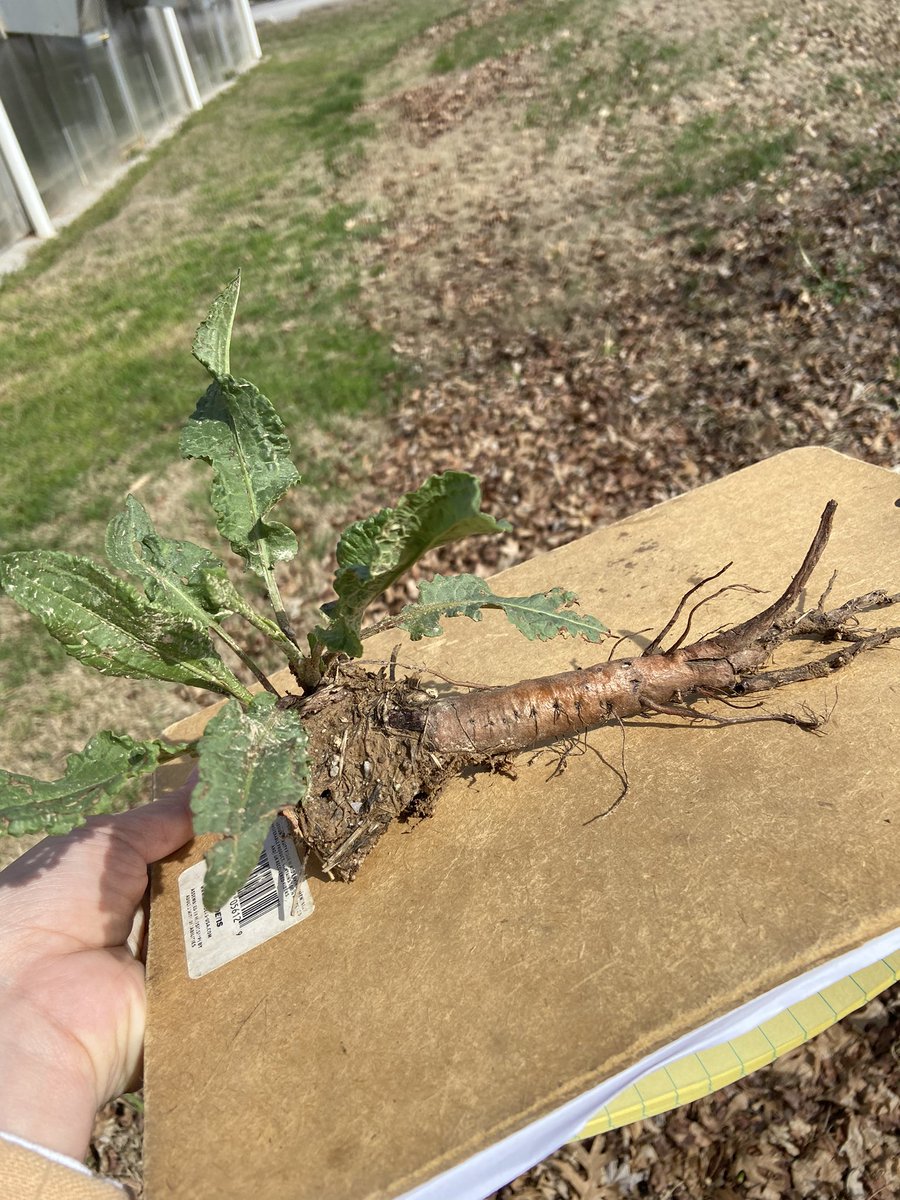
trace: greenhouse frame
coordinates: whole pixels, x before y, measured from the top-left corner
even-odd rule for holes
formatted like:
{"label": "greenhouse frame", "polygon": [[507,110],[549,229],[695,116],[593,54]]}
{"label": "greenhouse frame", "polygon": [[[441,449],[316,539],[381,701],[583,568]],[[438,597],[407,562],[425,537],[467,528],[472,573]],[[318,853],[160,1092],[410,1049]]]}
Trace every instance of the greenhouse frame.
{"label": "greenhouse frame", "polygon": [[114,177],[121,168],[261,56],[249,0],[61,0],[0,0],[0,252],[30,236],[51,237],[57,226]]}

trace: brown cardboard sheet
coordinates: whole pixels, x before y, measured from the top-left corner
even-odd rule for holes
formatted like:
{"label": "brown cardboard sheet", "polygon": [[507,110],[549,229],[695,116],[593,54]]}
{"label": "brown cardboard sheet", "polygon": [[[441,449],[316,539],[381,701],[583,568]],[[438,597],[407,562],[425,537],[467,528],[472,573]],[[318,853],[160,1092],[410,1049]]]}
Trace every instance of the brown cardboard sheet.
{"label": "brown cardboard sheet", "polygon": [[[823,736],[776,724],[689,729],[669,718],[628,722],[624,737],[630,791],[612,816],[588,823],[618,795],[619,781],[598,756],[620,763],[623,731],[615,725],[597,730],[553,778],[554,754],[518,758],[516,779],[480,774],[448,786],[433,819],[391,830],[351,885],[313,879],[314,916],[245,956],[196,981],[186,975],[176,878],[200,853],[191,845],[156,871],[148,974],[146,1173],[150,1199],[388,1200],[525,1125],[676,1037],[822,962],[900,925],[896,865],[900,852],[900,660],[894,648],[861,659],[839,676],[785,689],[767,702],[773,708],[832,710]],[[839,500],[832,539],[809,587],[812,604],[838,567],[834,603],[875,588],[900,589],[900,477],[820,448],[786,453],[595,533],[497,576],[497,591],[516,595],[564,584],[615,631],[658,630],[687,588],[733,559],[728,579],[778,593],[798,567],[828,498]],[[493,612],[481,623],[456,618],[444,638],[404,645],[399,661],[432,666],[455,678],[500,683],[596,661],[608,652],[570,639],[530,645]],[[700,630],[745,617],[770,601],[734,590],[703,612]],[[367,643],[367,655],[387,657],[398,634]],[[178,729],[191,734],[207,713]]]}

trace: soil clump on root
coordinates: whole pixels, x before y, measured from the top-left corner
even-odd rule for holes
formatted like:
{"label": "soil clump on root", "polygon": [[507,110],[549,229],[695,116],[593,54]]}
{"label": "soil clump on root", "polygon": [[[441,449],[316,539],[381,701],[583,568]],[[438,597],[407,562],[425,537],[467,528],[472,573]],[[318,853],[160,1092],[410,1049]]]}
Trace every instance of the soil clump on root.
{"label": "soil clump on root", "polygon": [[280,704],[297,712],[308,732],[312,784],[306,800],[288,815],[304,845],[314,852],[324,873],[339,880],[353,880],[361,864],[393,820],[430,815],[441,787],[469,760],[466,755],[433,753],[423,746],[419,738],[389,729],[386,716],[389,711],[415,712],[426,709],[433,699],[414,679],[393,679],[385,672],[374,674],[356,666],[340,664],[327,684],[308,697],[284,696]]}

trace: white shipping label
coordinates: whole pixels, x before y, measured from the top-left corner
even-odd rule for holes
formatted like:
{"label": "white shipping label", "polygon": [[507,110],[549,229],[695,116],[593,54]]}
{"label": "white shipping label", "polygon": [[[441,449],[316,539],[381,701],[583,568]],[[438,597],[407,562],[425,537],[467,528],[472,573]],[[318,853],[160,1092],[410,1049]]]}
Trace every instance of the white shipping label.
{"label": "white shipping label", "polygon": [[242,888],[223,909],[209,913],[203,905],[202,886],[207,863],[201,862],[185,870],[179,878],[179,892],[189,978],[199,978],[248,952],[282,931],[295,925],[312,913],[314,905],[291,835],[288,821],[280,815],[270,829],[256,867]]}

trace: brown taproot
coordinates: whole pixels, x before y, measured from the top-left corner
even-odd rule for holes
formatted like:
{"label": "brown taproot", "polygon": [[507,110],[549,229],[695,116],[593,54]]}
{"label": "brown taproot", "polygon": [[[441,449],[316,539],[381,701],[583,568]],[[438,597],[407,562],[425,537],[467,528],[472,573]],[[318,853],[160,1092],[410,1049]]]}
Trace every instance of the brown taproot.
{"label": "brown taproot", "polygon": [[[831,674],[865,652],[900,638],[900,626],[878,631],[860,629],[858,614],[900,602],[900,595],[874,591],[827,611],[824,606],[831,584],[813,609],[793,611],[828,542],[837,503],[829,501],[800,567],[778,599],[758,614],[730,628],[684,646],[691,619],[703,600],[690,611],[683,632],[667,650],[662,647],[700,583],[681,598],[674,614],[642,654],[501,687],[483,687],[438,698],[422,688],[417,679],[394,680],[393,666],[376,676],[354,667],[339,667],[332,682],[308,699],[286,698],[284,703],[296,704],[311,735],[313,786],[296,815],[297,829],[330,874],[350,879],[391,821],[398,816],[429,813],[445,781],[467,764],[495,764],[506,756],[549,742],[565,742],[607,721],[662,714],[725,725],[757,721],[780,721],[813,731],[822,721],[812,713],[758,712],[724,715],[691,706],[695,698],[717,699],[729,704],[740,697]],[[794,634],[845,643],[839,650],[802,666],[768,669],[774,649]]]}

